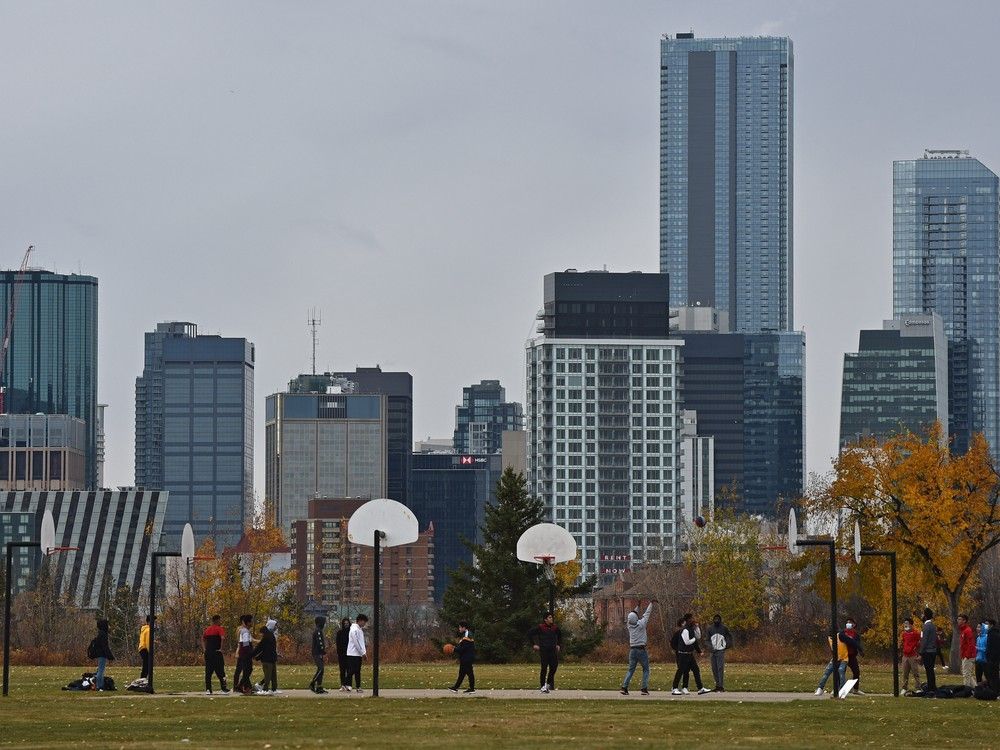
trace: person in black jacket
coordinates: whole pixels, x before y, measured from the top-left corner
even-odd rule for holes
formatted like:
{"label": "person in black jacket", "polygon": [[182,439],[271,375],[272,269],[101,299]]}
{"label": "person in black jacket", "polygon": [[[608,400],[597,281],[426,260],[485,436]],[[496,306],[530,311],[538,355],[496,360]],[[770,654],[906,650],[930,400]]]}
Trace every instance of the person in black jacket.
{"label": "person in black jacket", "polygon": [[276,664],[277,658],[277,647],[275,634],[267,627],[263,626],[259,631],[261,637],[253,652],[253,658],[260,661],[263,672],[263,678],[260,684],[261,692],[273,694],[277,692]]}
{"label": "person in black jacket", "polygon": [[986,657],[985,675],[987,683],[995,691],[1000,692],[1000,631],[997,630],[997,622],[993,619],[986,620],[987,630]]}
{"label": "person in black jacket", "polygon": [[324,632],[326,618],[322,616],[317,616],[314,621],[316,626],[312,636],[312,649],[311,651],[316,669],[316,671],[310,683],[310,690],[315,693],[322,694],[327,692],[323,687],[322,683],[325,670],[325,664],[326,646]]}
{"label": "person in black jacket", "polygon": [[103,691],[105,683],[105,672],[108,661],[113,661],[115,658],[110,646],[109,637],[109,620],[100,618],[97,622],[97,635],[94,642],[94,647],[95,657],[97,661],[97,670],[95,678],[96,687],[98,691]]}
{"label": "person in black jacket", "polygon": [[540,672],[540,692],[545,693],[555,689],[554,682],[554,675],[558,667],[558,662],[562,641],[561,629],[554,623],[554,616],[553,612],[547,612],[541,624],[528,631],[528,639],[532,644],[533,650],[539,653],[541,665]]}
{"label": "person in black jacket", "polygon": [[346,692],[350,692],[350,681],[349,665],[347,655],[351,622],[349,618],[343,618],[340,623],[341,627],[336,634],[336,648],[340,678],[340,690]]}
{"label": "person in black jacket", "polygon": [[475,645],[468,628],[468,623],[463,622],[458,625],[460,640],[453,653],[459,659],[459,670],[458,677],[454,686],[450,688],[451,691],[457,693],[466,675],[469,681],[469,687],[463,692],[468,693],[475,693],[474,663],[475,659]]}

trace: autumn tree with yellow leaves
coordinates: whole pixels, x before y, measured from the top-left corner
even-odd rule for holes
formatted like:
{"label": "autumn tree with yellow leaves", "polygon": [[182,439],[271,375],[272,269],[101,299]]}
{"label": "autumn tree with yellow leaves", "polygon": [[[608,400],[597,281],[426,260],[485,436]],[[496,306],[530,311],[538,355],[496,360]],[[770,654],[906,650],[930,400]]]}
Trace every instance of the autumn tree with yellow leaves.
{"label": "autumn tree with yellow leaves", "polygon": [[946,602],[952,627],[952,662],[957,665],[959,631],[956,623],[964,595],[974,587],[978,565],[984,554],[1000,543],[1000,480],[983,434],[975,434],[965,455],[952,455],[942,435],[941,425],[936,425],[924,436],[907,433],[881,441],[869,437],[845,449],[834,463],[833,480],[804,499],[806,510],[835,517],[849,516],[841,527],[853,529],[855,519],[860,522],[865,546],[897,551],[902,569],[910,572],[905,584],[911,587],[924,587],[924,602],[939,598]]}

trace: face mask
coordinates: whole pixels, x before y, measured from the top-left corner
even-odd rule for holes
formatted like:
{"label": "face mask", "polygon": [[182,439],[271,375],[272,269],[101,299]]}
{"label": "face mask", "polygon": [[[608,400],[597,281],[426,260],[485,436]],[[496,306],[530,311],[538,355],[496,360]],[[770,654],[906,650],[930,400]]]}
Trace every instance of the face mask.
{"label": "face mask", "polygon": [[913,628],[911,626],[907,624],[908,625],[904,625],[904,629],[905,631],[909,631]]}
{"label": "face mask", "polygon": [[988,630],[989,628],[990,627],[988,623],[983,623],[982,627],[984,632]]}
{"label": "face mask", "polygon": [[846,624],[846,629],[853,629],[854,627],[854,623],[850,622],[849,622],[847,623]]}

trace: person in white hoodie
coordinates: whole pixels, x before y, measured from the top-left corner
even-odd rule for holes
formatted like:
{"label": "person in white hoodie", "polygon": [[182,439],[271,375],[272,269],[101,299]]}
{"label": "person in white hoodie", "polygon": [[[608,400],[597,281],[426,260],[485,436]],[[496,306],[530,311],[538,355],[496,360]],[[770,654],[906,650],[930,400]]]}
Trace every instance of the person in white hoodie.
{"label": "person in white hoodie", "polygon": [[348,686],[353,675],[356,692],[362,692],[361,683],[361,663],[367,652],[363,628],[368,624],[368,616],[362,613],[357,616],[355,623],[351,625],[348,638],[347,656],[348,664],[347,678]]}
{"label": "person in white hoodie", "polygon": [[627,616],[626,628],[629,635],[629,655],[628,668],[620,691],[622,695],[629,695],[628,688],[637,666],[641,663],[643,671],[641,690],[641,695],[648,695],[649,673],[650,669],[647,648],[647,626],[654,603],[650,601],[642,617],[638,615],[638,606]]}

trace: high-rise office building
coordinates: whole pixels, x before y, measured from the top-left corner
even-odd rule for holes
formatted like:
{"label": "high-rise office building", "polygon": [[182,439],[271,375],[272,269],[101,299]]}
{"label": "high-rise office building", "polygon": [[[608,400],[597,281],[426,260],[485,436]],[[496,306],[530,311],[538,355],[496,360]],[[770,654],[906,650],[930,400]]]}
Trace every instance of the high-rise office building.
{"label": "high-rise office building", "polygon": [[440,601],[450,581],[451,571],[462,561],[473,562],[472,554],[463,541],[482,543],[481,527],[485,519],[485,509],[487,504],[495,501],[496,486],[502,471],[502,457],[496,454],[484,455],[428,453],[415,453],[413,457],[413,474],[410,507],[422,528],[433,524],[435,552],[435,599]]}
{"label": "high-rise office building", "polygon": [[371,367],[358,367],[352,372],[348,371],[332,373],[334,378],[345,378],[353,383],[353,394],[382,395],[386,397],[387,418],[386,459],[386,496],[406,505],[408,498],[411,465],[410,461],[413,439],[413,388],[412,375],[408,372],[384,372],[379,366]]}
{"label": "high-rise office building", "polygon": [[949,423],[953,452],[965,452],[972,433],[983,432],[995,457],[1000,449],[1000,306],[1000,183],[996,174],[965,151],[926,150],[923,158],[893,162],[893,316],[899,318],[909,315],[937,313],[941,317],[949,345]]}
{"label": "high-rise office building", "polygon": [[937,421],[943,426],[942,440],[948,440],[948,348],[941,317],[933,315],[909,315],[884,322],[882,330],[864,330],[860,332],[858,353],[845,353],[842,386],[840,433],[840,450],[866,436],[881,439],[905,432],[922,434]]}
{"label": "high-rise office building", "polygon": [[671,304],[676,307],[703,305],[728,313],[731,330],[738,332],[786,331],[793,330],[793,169],[793,55],[791,39],[774,37],[695,38],[692,32],[661,40],[660,93],[660,271],[670,275]]}
{"label": "high-rise office building", "polygon": [[479,383],[463,388],[462,404],[456,407],[456,425],[453,438],[454,450],[458,453],[490,454],[502,452],[502,432],[523,430],[524,424],[523,408],[519,402],[506,402],[506,393],[499,380],[483,380]]}
{"label": "high-rise office building", "polygon": [[386,496],[387,480],[388,396],[381,394],[361,394],[353,392],[354,382],[328,374],[321,376],[303,375],[292,381],[290,392],[272,394],[266,398],[265,432],[266,454],[266,488],[265,501],[268,515],[289,536],[295,521],[308,518],[308,502],[316,497],[360,498],[369,499]]}
{"label": "high-rise office building", "polygon": [[669,333],[668,279],[665,274],[569,272],[546,275],[544,307],[539,316],[539,335],[526,343],[527,409],[527,461],[529,490],[543,501],[552,521],[568,529],[578,541],[583,573],[612,575],[644,561],[672,560],[677,555],[681,488],[680,473],[681,426],[680,371],[682,341]]}
{"label": "high-rise office building", "polygon": [[0,374],[0,383],[5,387],[4,408],[5,413],[48,414],[64,414],[81,419],[86,423],[86,480],[88,488],[96,486],[97,419],[98,281],[95,277],[73,274],[61,274],[40,270],[22,272],[0,271],[0,310],[10,315],[12,295],[16,301],[8,353]]}
{"label": "high-rise office building", "polygon": [[684,407],[697,413],[697,434],[714,438],[714,477],[716,506],[737,507],[748,513],[772,515],[785,503],[800,497],[803,489],[805,464],[804,376],[805,370],[805,335],[800,332],[743,334],[694,331],[679,331],[674,335],[684,340],[682,380]]}
{"label": "high-rise office building", "polygon": [[216,335],[199,335],[195,324],[183,322],[164,322],[145,334],[145,362],[142,376],[136,379],[135,481],[138,488],[169,491],[170,499],[164,523],[164,535],[177,541],[186,523],[191,522],[198,544],[205,538],[213,539],[218,549],[236,544],[253,518],[253,397],[254,345],[244,338],[227,338]]}

